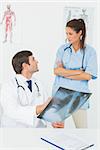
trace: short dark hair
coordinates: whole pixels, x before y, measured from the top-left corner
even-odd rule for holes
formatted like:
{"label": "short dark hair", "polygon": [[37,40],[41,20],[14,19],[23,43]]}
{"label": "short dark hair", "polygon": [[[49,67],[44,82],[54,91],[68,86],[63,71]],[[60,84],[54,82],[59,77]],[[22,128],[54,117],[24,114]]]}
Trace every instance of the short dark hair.
{"label": "short dark hair", "polygon": [[16,53],[12,59],[12,64],[13,68],[16,73],[17,74],[21,74],[23,68],[22,67],[23,62],[24,63],[29,64],[29,56],[32,56],[32,52],[27,50],[23,50],[25,51],[21,51],[17,53]]}
{"label": "short dark hair", "polygon": [[86,32],[86,28],[85,23],[83,19],[73,19],[71,20],[66,23],[66,27],[70,27],[71,28],[75,31],[76,31],[77,34],[80,30],[82,30],[82,39],[80,40],[81,48],[85,48],[85,44]]}

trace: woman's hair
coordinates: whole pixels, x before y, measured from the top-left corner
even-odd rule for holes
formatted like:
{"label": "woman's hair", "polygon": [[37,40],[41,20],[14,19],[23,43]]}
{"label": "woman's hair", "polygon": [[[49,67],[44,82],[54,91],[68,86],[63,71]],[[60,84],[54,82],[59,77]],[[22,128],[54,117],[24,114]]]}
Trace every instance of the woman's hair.
{"label": "woman's hair", "polygon": [[23,50],[25,51],[21,51],[17,53],[16,53],[12,59],[12,64],[13,68],[16,73],[17,74],[21,74],[21,73],[23,69],[22,64],[24,63],[29,64],[29,56],[32,56],[32,52],[27,50]]}
{"label": "woman's hair", "polygon": [[75,31],[76,31],[77,34],[81,29],[82,33],[82,36],[81,34],[80,40],[81,48],[85,48],[85,44],[86,32],[86,28],[85,23],[83,19],[73,19],[71,20],[66,23],[66,27],[70,27],[71,28]]}

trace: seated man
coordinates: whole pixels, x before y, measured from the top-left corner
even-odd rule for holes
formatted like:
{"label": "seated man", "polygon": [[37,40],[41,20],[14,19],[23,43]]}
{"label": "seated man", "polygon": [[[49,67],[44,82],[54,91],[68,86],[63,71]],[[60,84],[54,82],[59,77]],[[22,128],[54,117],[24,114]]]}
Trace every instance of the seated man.
{"label": "seated man", "polygon": [[[49,97],[47,101],[47,97],[46,94],[41,84],[38,80],[33,77],[33,74],[38,71],[38,62],[33,56],[32,52],[26,50],[24,51],[18,52],[12,59],[12,64],[13,68],[16,73],[16,76],[9,81],[2,85],[1,94],[1,99],[0,97],[1,104],[3,108],[3,113],[1,121],[1,127],[47,127],[47,122],[43,121],[45,120],[39,119],[38,120],[37,115],[43,111],[43,110],[51,100]],[[52,123],[52,126],[55,128],[63,128],[64,126],[64,124],[59,122],[57,123]]]}

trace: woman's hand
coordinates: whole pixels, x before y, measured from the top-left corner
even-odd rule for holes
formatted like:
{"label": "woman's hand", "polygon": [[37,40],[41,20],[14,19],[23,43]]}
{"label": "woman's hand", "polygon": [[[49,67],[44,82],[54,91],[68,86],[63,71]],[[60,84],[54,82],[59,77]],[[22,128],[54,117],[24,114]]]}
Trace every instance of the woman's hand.
{"label": "woman's hand", "polygon": [[62,67],[59,67],[54,69],[54,74],[58,76],[61,76],[67,78],[71,76],[74,76],[82,74],[84,72],[81,70],[68,70]]}
{"label": "woman's hand", "polygon": [[64,122],[55,122],[53,123],[52,124],[53,128],[64,128]]}

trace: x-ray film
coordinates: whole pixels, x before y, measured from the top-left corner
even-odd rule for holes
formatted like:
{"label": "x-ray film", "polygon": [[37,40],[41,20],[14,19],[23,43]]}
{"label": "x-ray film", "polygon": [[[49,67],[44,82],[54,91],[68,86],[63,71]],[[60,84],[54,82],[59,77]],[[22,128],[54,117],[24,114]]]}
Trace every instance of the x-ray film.
{"label": "x-ray film", "polygon": [[60,87],[56,93],[55,95],[47,106],[37,118],[43,119],[50,122],[58,122],[63,121],[73,113],[77,111],[77,110],[81,108],[81,107],[88,99],[91,95],[93,93],[85,93],[72,90],[67,89]]}

